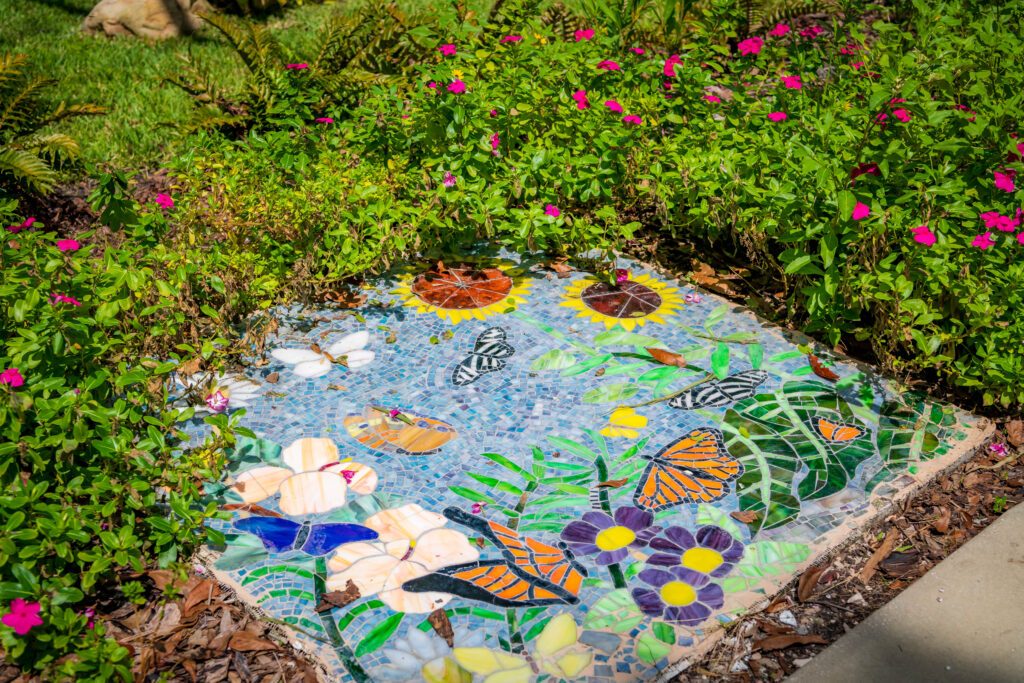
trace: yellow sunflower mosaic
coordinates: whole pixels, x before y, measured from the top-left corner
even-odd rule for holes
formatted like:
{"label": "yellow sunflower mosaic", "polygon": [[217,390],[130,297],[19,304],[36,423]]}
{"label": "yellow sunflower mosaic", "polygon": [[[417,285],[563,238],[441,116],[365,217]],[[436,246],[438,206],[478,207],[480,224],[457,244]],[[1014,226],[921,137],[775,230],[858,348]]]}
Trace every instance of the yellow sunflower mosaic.
{"label": "yellow sunflower mosaic", "polygon": [[432,312],[450,325],[474,319],[483,320],[488,317],[508,312],[526,301],[530,288],[523,275],[524,270],[511,261],[480,263],[467,263],[431,269],[405,275],[401,279],[401,284],[390,293],[402,296],[402,305],[413,308],[420,314]]}
{"label": "yellow sunflower mosaic", "polygon": [[590,275],[571,283],[563,296],[566,300],[559,304],[579,311],[575,317],[588,318],[590,322],[603,323],[608,330],[618,324],[629,332],[650,322],[665,323],[665,318],[675,314],[683,307],[684,299],[677,288],[661,282],[646,274],[634,275],[630,273],[614,285]]}

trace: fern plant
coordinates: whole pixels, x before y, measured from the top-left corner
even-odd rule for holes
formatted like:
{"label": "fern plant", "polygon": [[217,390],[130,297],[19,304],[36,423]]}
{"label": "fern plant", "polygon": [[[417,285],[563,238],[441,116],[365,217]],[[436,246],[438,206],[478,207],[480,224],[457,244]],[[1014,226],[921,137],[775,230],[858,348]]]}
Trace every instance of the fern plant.
{"label": "fern plant", "polygon": [[55,109],[40,102],[40,96],[57,82],[52,79],[41,77],[29,77],[25,72],[28,55],[5,53],[0,56],[0,178],[7,177],[24,189],[45,194],[55,185],[57,174],[53,164],[72,159],[78,155],[79,149],[77,142],[67,134],[54,132],[40,132],[43,128],[57,121],[77,116],[103,114],[103,109],[89,104],[67,106],[62,101]]}

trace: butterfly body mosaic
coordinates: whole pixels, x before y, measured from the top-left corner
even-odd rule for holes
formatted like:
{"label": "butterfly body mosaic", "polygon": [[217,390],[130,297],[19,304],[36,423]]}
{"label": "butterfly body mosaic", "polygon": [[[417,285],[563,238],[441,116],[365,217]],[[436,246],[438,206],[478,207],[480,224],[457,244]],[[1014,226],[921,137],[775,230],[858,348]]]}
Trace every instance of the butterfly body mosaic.
{"label": "butterfly body mosaic", "polygon": [[709,503],[723,498],[728,492],[728,484],[738,478],[743,472],[743,465],[725,450],[722,432],[714,428],[699,428],[672,442],[654,455],[640,455],[650,461],[634,493],[634,502],[638,507],[655,512],[686,504]]}
{"label": "butterfly body mosaic", "polygon": [[556,604],[575,604],[579,602],[578,592],[588,572],[575,558],[565,545],[553,546],[519,534],[505,526],[464,512],[451,506],[443,511],[448,519],[468,527],[479,533],[501,550],[503,559],[483,560],[447,567],[403,584],[402,589],[411,592],[434,592],[447,593],[505,608],[532,607]]}
{"label": "butterfly body mosaic", "polygon": [[515,348],[507,343],[507,332],[501,328],[493,327],[487,329],[478,336],[473,349],[466,358],[461,361],[452,372],[452,384],[459,387],[469,385],[480,379],[483,375],[499,371],[506,367],[506,360],[515,354]]}
{"label": "butterfly body mosaic", "polygon": [[232,525],[238,530],[255,535],[263,544],[267,551],[281,553],[293,550],[300,550],[314,556],[326,555],[345,543],[378,539],[378,533],[372,529],[357,524],[341,523],[313,524],[306,522],[301,524],[284,518],[266,517],[259,516],[236,520]]}
{"label": "butterfly body mosaic", "polygon": [[667,402],[670,407],[686,410],[694,410],[702,408],[712,408],[728,406],[745,399],[755,396],[760,386],[769,380],[769,376],[767,372],[760,370],[746,370],[712,382],[697,386],[671,399]]}

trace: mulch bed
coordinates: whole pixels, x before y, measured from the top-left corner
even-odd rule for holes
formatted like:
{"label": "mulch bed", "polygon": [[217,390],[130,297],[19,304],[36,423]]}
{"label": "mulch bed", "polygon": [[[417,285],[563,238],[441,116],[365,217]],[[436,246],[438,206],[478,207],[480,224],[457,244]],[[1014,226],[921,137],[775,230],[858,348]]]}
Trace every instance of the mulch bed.
{"label": "mulch bed", "polygon": [[926,487],[829,558],[807,569],[796,584],[788,588],[760,612],[751,612],[727,625],[724,638],[702,657],[692,663],[675,681],[742,683],[781,680],[890,600],[1024,498],[1024,421],[1017,419],[1001,424],[992,443],[982,448],[974,457]]}
{"label": "mulch bed", "polygon": [[[290,646],[277,632],[277,627],[251,615],[233,593],[222,590],[214,580],[192,572],[184,584],[174,586],[171,571],[153,570],[137,577],[147,587],[145,604],[137,605],[127,602],[118,591],[102,597],[93,605],[82,604],[82,610],[91,607],[106,629],[106,634],[128,648],[131,654],[134,683],[161,681],[177,683],[317,683],[319,670],[304,654]],[[0,658],[0,683],[35,683],[44,680],[37,676],[23,676],[16,667],[4,664]],[[164,589],[170,586],[175,598],[167,598]]]}

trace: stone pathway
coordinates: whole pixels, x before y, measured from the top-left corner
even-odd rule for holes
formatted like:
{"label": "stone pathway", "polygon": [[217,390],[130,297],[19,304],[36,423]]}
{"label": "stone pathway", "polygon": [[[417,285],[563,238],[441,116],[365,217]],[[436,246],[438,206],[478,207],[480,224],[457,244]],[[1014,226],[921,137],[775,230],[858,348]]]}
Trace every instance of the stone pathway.
{"label": "stone pathway", "polygon": [[748,312],[631,263],[620,263],[629,278],[612,285],[580,272],[562,278],[538,263],[497,258],[431,272],[416,267],[379,283],[359,310],[288,310],[267,365],[252,368],[248,380],[225,381],[206,400],[215,411],[250,404],[241,422],[259,438],[240,440],[224,481],[209,483],[209,494],[233,519],[220,525],[227,542],[207,555],[217,577],[270,616],[293,625],[295,640],[317,655],[336,681],[408,681],[653,680],[722,631],[719,626],[764,600],[894,500],[967,454],[989,429],[971,417],[902,390],[876,374],[820,351],[812,366],[803,340],[763,323]]}

